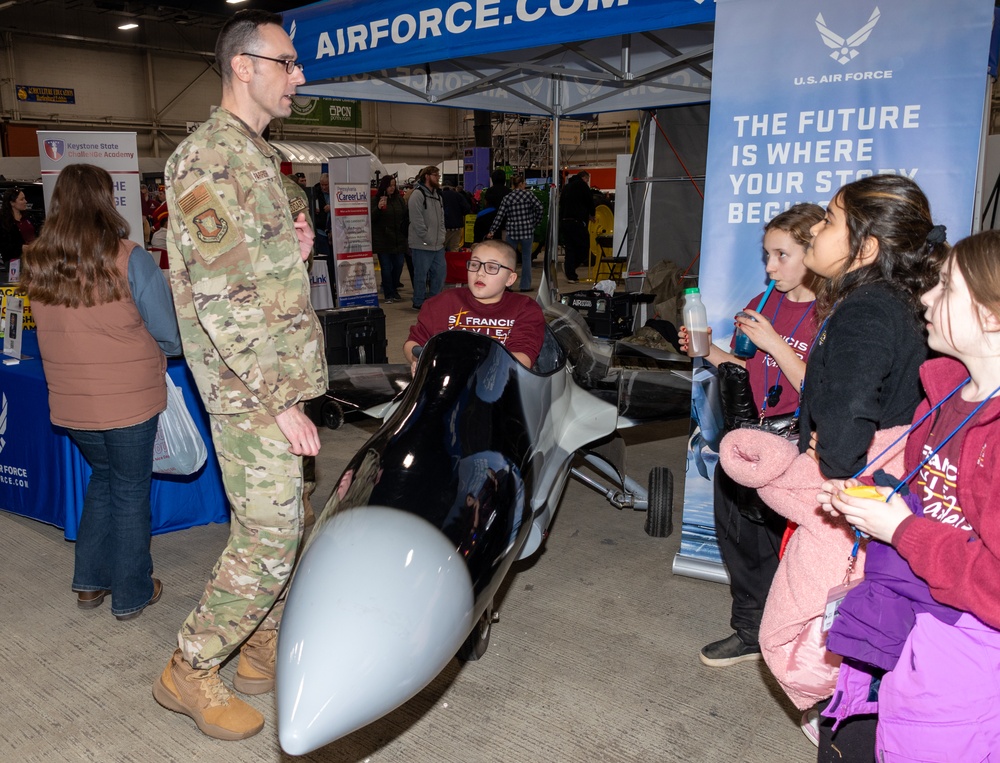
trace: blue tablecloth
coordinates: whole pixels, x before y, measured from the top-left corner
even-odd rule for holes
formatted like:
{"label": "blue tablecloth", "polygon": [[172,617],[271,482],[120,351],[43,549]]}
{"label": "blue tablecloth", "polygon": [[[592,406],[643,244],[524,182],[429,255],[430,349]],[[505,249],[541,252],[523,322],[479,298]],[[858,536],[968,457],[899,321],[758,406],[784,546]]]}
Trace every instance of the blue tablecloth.
{"label": "blue tablecloth", "polygon": [[[0,365],[0,509],[42,521],[64,529],[66,539],[76,539],[90,467],[64,429],[52,425],[49,418],[48,396],[35,331],[24,331],[22,353],[32,357],[15,365]],[[217,460],[213,449],[208,419],[183,358],[168,361],[168,372],[174,382],[183,392],[186,404],[207,446],[208,458],[204,467],[195,474],[184,477],[154,474],[151,491],[153,533],[157,534],[214,522],[228,522],[229,511]]]}

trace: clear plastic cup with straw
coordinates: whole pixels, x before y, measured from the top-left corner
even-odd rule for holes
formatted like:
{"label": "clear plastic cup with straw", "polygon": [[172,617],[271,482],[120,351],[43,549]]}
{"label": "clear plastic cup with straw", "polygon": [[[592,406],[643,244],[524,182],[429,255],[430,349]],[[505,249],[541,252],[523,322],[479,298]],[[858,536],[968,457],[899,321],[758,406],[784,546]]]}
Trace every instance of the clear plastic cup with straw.
{"label": "clear plastic cup with straw", "polygon": [[[752,341],[742,330],[738,328],[735,335],[733,350],[733,354],[742,359],[749,359],[753,357],[758,349]],[[757,312],[760,312],[774,288],[776,281],[771,279],[764,293],[755,308]],[[747,313],[741,311],[736,317],[744,317],[756,321],[754,318]]]}

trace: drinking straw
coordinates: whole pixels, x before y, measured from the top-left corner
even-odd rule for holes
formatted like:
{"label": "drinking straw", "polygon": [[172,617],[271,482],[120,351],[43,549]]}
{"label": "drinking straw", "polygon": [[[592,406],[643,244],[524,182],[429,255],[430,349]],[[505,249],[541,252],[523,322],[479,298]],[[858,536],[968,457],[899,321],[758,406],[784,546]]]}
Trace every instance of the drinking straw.
{"label": "drinking straw", "polygon": [[760,300],[756,308],[756,312],[760,312],[774,288],[776,283],[774,279],[771,279],[766,290]]}

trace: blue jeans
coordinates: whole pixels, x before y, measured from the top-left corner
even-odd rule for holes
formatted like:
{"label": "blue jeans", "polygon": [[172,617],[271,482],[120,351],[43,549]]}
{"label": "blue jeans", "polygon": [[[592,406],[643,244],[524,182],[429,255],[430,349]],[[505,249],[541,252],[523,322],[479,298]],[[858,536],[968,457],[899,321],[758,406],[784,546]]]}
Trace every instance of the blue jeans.
{"label": "blue jeans", "polygon": [[423,304],[425,297],[431,297],[440,293],[444,285],[446,273],[445,249],[431,250],[411,249],[414,264],[413,289],[414,289],[413,306],[418,308]]}
{"label": "blue jeans", "polygon": [[510,239],[508,242],[515,250],[520,252],[521,269],[520,290],[526,291],[531,289],[531,271],[532,259],[533,237],[519,240]]}
{"label": "blue jeans", "polygon": [[151,419],[133,426],[102,431],[67,430],[93,470],[87,489],[75,550],[75,567],[72,588],[76,592],[112,590],[112,612],[116,615],[125,615],[141,610],[153,596],[152,561],[150,550],[151,524],[150,490],[153,464],[153,448],[159,415],[154,415]]}
{"label": "blue jeans", "polygon": [[396,284],[400,283],[400,279],[404,264],[404,257],[403,253],[391,254],[384,254],[380,253],[378,256],[382,277],[382,289],[385,298],[399,299],[399,295]]}

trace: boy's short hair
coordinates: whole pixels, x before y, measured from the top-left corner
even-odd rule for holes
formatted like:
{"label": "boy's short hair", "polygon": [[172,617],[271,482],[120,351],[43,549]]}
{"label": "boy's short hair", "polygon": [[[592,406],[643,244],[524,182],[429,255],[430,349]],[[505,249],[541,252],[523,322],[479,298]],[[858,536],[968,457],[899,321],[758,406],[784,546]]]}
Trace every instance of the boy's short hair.
{"label": "boy's short hair", "polygon": [[492,239],[488,239],[475,244],[472,249],[472,254],[475,254],[480,248],[487,247],[496,251],[502,258],[502,264],[506,265],[512,269],[516,269],[517,261],[517,254],[513,247],[503,240]]}

